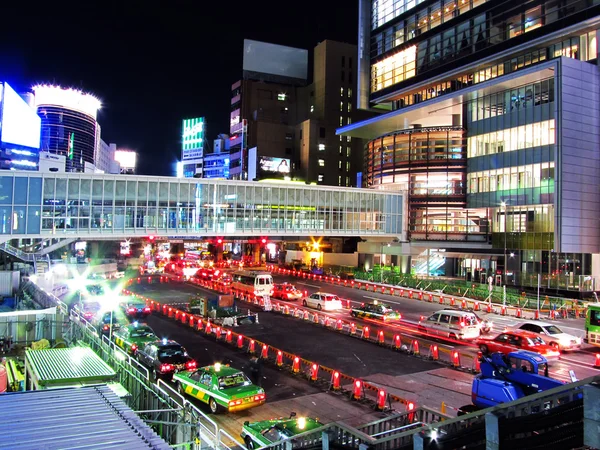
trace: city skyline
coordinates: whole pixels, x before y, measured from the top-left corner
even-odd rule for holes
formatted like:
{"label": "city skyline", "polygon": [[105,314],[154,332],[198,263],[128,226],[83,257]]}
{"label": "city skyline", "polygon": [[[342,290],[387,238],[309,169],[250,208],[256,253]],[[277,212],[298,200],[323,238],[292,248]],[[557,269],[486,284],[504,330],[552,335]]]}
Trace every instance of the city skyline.
{"label": "city skyline", "polygon": [[[88,12],[64,2],[60,8],[38,8],[34,11],[27,11],[27,33],[19,41],[9,38],[23,28],[23,23],[6,24],[0,46],[0,76],[21,91],[41,83],[53,83],[90,92],[101,100],[102,107],[98,114],[103,140],[136,150],[139,155],[139,173],[151,175],[175,175],[175,162],[180,158],[180,120],[200,116],[206,116],[207,138],[209,142],[229,129],[228,122],[231,84],[242,77],[243,40],[247,38],[312,50],[317,43],[326,39],[356,43],[357,2],[328,2],[326,6],[310,0],[300,9],[276,3],[263,5],[260,16],[248,5],[240,5],[234,14],[225,6],[213,5],[210,9],[173,3],[160,9],[145,5],[143,10],[131,5],[118,8],[109,4]],[[12,4],[7,8],[17,16],[21,6]],[[48,49],[48,39],[54,42],[52,51]],[[190,46],[196,49],[196,56],[189,54]],[[237,16],[245,19],[242,23],[235,22]]]}

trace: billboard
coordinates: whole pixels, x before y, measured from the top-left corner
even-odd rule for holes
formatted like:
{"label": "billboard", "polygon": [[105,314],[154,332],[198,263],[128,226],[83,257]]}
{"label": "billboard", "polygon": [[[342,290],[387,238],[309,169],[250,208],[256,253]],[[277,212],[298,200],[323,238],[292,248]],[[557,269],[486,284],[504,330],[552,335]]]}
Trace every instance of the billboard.
{"label": "billboard", "polygon": [[248,72],[261,73],[302,80],[307,80],[308,56],[308,50],[284,46],[246,39],[244,39],[243,71]]}
{"label": "billboard", "polygon": [[9,144],[31,148],[39,149],[40,145],[41,125],[41,119],[33,109],[6,83],[3,83],[1,127],[0,131],[1,135],[1,142],[4,144]]}
{"label": "billboard", "polygon": [[259,166],[262,171],[268,172],[272,172],[286,174],[290,174],[290,159],[276,158],[278,157],[260,156]]}
{"label": "billboard", "polygon": [[125,150],[116,150],[114,157],[115,161],[119,162],[121,169],[135,169],[136,165],[137,156],[136,152]]}
{"label": "billboard", "polygon": [[184,119],[182,125],[182,160],[197,158],[202,158],[202,150],[204,146],[205,122],[203,117],[196,118]]}

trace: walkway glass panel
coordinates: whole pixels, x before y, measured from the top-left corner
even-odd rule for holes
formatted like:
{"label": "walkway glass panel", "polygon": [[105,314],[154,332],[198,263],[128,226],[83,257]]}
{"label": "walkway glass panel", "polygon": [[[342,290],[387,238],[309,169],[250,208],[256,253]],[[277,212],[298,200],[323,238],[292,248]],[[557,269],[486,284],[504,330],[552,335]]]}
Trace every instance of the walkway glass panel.
{"label": "walkway glass panel", "polygon": [[55,235],[78,237],[110,236],[121,237],[151,234],[173,236],[249,236],[262,235],[291,236],[295,235],[352,236],[400,236],[402,232],[403,194],[398,192],[318,186],[306,186],[221,180],[98,174],[9,172],[0,176],[0,234],[13,238]]}

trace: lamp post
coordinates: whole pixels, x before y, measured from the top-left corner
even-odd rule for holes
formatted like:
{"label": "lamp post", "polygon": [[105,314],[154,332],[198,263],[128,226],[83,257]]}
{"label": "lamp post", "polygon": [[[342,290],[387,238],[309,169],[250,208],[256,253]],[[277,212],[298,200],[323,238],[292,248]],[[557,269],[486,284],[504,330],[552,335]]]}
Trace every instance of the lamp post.
{"label": "lamp post", "polygon": [[504,200],[500,203],[503,208],[504,214],[504,270],[503,277],[504,285],[508,284],[507,283],[507,204]]}

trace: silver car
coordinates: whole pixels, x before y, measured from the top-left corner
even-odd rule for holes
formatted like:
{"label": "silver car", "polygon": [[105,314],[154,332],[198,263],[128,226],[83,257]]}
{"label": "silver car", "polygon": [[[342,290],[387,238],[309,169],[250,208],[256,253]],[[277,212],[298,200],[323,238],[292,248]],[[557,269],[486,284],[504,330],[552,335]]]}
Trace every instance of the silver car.
{"label": "silver car", "polygon": [[520,329],[532,332],[540,335],[547,344],[552,345],[562,351],[568,351],[577,350],[582,347],[582,338],[572,335],[563,332],[559,327],[554,324],[536,321],[534,322],[526,322],[517,327]]}

